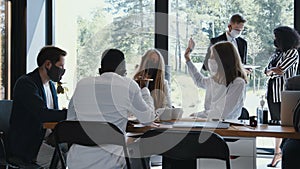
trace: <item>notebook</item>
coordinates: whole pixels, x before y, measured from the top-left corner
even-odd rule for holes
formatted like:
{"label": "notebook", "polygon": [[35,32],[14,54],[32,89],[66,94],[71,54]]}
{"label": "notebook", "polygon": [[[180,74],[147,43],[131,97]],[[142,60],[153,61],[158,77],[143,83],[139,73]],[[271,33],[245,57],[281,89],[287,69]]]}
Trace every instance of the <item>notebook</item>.
{"label": "notebook", "polygon": [[295,107],[298,102],[300,98],[300,91],[297,91],[291,90],[289,91],[282,91],[281,98],[281,125],[284,126],[293,126],[293,121],[294,111]]}
{"label": "notebook", "polygon": [[216,128],[225,129],[229,128],[230,124],[228,123],[217,122],[215,121],[209,122],[211,121],[207,122],[189,121],[178,121],[180,122],[176,122],[173,124],[173,128]]}

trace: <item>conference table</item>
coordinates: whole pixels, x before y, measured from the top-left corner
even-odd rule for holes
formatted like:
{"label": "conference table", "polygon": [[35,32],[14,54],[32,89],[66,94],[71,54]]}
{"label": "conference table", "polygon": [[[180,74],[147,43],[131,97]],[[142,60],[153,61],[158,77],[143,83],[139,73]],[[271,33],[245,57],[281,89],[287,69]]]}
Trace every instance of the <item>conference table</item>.
{"label": "conference table", "polygon": [[[293,127],[288,127],[277,125],[258,124],[255,128],[248,125],[243,124],[231,123],[228,128],[204,128],[182,127],[175,127],[171,124],[175,122],[173,120],[171,121],[167,121],[159,123],[158,122],[159,126],[157,125],[146,126],[139,124],[133,123],[129,123],[126,130],[127,136],[132,137],[137,137],[141,135],[147,131],[152,129],[157,128],[173,130],[183,130],[187,131],[191,130],[195,131],[206,130],[211,131],[218,134],[223,137],[238,137],[245,138],[268,137],[285,138],[289,138],[300,139],[300,133],[296,132]],[[58,122],[47,122],[49,123],[44,123],[43,127],[47,129],[54,129],[57,123]],[[53,158],[51,162],[50,168],[56,168],[57,162],[58,160],[56,155],[56,158],[54,152]],[[196,119],[182,119],[182,121],[187,121],[192,123],[198,120]],[[254,166],[255,164],[255,157],[254,159]]]}
{"label": "conference table", "polygon": [[[178,128],[172,126],[171,121],[171,122],[163,123],[158,126],[150,125],[152,126],[145,126],[137,124],[132,124],[128,125],[126,130],[128,133],[137,134],[145,133],[147,131],[154,128],[160,128],[174,130],[207,130],[212,131],[222,136],[244,137],[268,137],[285,138],[289,138],[300,139],[300,133],[296,132],[294,128],[285,126],[275,125],[259,124],[255,127],[251,127],[247,125],[233,124],[230,125],[229,128],[224,129],[214,128],[191,128],[187,127],[187,128],[182,127]],[[57,122],[46,122],[48,123],[44,123],[43,127],[46,129],[54,129]],[[189,120],[191,123],[195,121],[193,120]],[[184,119],[182,120],[186,121],[188,120]]]}

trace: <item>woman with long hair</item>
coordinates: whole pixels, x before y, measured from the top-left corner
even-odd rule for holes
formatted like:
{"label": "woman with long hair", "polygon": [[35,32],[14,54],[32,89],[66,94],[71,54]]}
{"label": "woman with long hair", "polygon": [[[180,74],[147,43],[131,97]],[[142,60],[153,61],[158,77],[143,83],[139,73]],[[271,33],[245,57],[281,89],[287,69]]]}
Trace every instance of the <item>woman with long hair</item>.
{"label": "woman with long hair", "polygon": [[[269,109],[271,116],[271,120],[280,120],[281,100],[281,91],[283,91],[286,80],[291,77],[295,76],[298,68],[299,60],[299,55],[297,50],[300,44],[300,37],[296,30],[286,26],[281,26],[276,28],[273,32],[275,37],[274,41],[274,45],[276,49],[273,55],[270,57],[269,62],[265,70],[265,74],[269,77],[267,83],[267,100]],[[281,139],[275,138],[275,153],[272,162],[267,167],[275,167],[281,159],[281,151],[280,149]]]}
{"label": "woman with long hair", "polygon": [[150,49],[143,55],[139,66],[137,70],[137,72],[134,76],[134,80],[141,84],[141,82],[145,80],[149,80],[148,83],[149,81],[148,87],[151,93],[152,98],[153,97],[155,109],[167,107],[171,108],[171,103],[169,87],[168,82],[165,78],[165,66],[163,58],[161,54],[158,50],[154,49]]}
{"label": "woman with long hair", "polygon": [[195,83],[199,87],[206,89],[205,100],[204,106],[205,110],[196,114],[191,114],[199,117],[211,119],[238,119],[241,113],[245,98],[245,87],[247,82],[246,78],[246,74],[243,69],[240,57],[237,50],[231,42],[221,42],[217,43],[211,47],[211,54],[208,60],[208,68],[210,75],[209,77],[206,77],[200,73],[191,61],[190,56],[191,51],[194,47],[194,41],[190,39],[188,47],[185,52],[185,57],[189,72]]}

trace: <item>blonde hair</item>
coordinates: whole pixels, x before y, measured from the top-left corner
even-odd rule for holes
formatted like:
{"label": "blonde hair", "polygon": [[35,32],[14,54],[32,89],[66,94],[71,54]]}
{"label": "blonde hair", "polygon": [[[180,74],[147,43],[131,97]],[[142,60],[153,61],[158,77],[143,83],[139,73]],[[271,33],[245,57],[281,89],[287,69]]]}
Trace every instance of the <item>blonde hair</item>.
{"label": "blonde hair", "polygon": [[211,47],[212,54],[215,58],[215,59],[218,64],[218,72],[216,76],[216,77],[221,78],[222,76],[226,78],[223,80],[226,86],[227,86],[232,82],[236,79],[234,78],[240,77],[245,80],[246,84],[247,82],[247,77],[243,67],[242,66],[241,59],[239,54],[236,48],[231,42],[223,41],[224,42],[219,42],[212,46]]}
{"label": "blonde hair", "polygon": [[[152,89],[150,89],[151,95],[153,97],[155,109],[163,107],[165,102],[165,93],[164,95],[165,89],[164,85],[165,75],[165,70],[164,72],[165,67],[164,60],[160,52],[156,49],[151,49],[147,51],[146,52],[142,57],[141,61],[136,74],[134,75],[134,79],[140,79],[138,78],[142,77],[151,76],[149,77],[153,78],[154,82],[150,82],[150,83],[154,83],[154,88]],[[149,63],[152,62],[150,56],[152,55],[155,54],[158,56],[158,60],[157,65],[156,65],[153,67],[149,67]],[[156,76],[154,77],[150,77],[153,75],[150,75],[148,71],[150,69],[156,69],[157,71]]]}

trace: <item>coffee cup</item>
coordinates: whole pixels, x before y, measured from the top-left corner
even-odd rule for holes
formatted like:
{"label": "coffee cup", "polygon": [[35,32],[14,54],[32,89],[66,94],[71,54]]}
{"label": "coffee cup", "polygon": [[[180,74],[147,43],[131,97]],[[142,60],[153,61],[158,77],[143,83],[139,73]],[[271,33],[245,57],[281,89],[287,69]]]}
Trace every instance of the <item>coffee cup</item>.
{"label": "coffee cup", "polygon": [[182,108],[173,108],[172,111],[172,119],[178,119],[182,118],[183,110]]}
{"label": "coffee cup", "polygon": [[172,110],[173,112],[172,108],[160,108],[156,110],[157,113],[160,120],[165,121],[171,120],[172,118]]}

